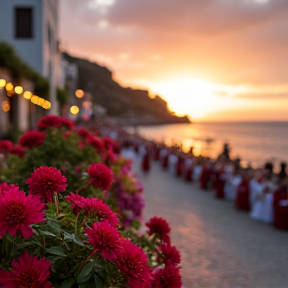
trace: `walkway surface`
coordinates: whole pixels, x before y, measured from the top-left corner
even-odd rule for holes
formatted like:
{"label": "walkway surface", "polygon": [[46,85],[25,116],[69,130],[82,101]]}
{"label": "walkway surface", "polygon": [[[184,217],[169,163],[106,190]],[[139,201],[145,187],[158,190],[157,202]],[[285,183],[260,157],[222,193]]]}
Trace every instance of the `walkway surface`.
{"label": "walkway surface", "polygon": [[232,203],[214,199],[212,191],[201,191],[196,184],[188,183],[171,175],[167,171],[163,172],[158,163],[152,163],[152,171],[147,175],[141,174],[139,159],[134,159],[133,169],[138,175],[144,186],[144,196],[146,203],[144,214],[146,220],[155,215],[165,218],[170,223],[172,230],[172,242],[180,250],[182,257],[182,272],[185,288],[288,288],[288,233],[276,230],[272,226],[251,220],[247,213],[236,211]]}

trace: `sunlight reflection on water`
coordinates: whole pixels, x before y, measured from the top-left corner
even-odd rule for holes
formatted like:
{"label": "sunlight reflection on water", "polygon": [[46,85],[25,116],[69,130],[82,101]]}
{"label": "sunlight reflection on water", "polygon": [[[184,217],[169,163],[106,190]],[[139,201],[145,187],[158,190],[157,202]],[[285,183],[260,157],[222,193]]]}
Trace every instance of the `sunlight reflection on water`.
{"label": "sunlight reflection on water", "polygon": [[194,149],[195,156],[201,155],[210,157],[215,159],[222,149],[224,143],[228,142],[231,148],[231,157],[239,157],[255,166],[263,165],[265,161],[272,161],[277,165],[281,161],[288,161],[288,154],[287,150],[288,144],[288,122],[256,122],[248,123],[205,123],[179,124],[155,126],[151,126],[139,127],[138,132],[148,139],[164,142],[168,145],[174,145],[172,144],[182,145],[184,151],[187,151],[192,145]]}

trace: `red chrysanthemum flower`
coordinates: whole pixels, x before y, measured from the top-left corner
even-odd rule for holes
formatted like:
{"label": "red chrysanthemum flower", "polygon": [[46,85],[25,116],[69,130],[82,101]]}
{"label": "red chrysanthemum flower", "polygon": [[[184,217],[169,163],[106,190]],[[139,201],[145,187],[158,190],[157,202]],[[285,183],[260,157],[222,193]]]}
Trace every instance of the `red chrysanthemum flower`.
{"label": "red chrysanthemum flower", "polygon": [[60,117],[61,125],[61,126],[65,126],[67,128],[71,130],[72,128],[73,130],[74,124],[71,120],[63,118]]}
{"label": "red chrysanthemum flower", "polygon": [[37,125],[37,128],[40,130],[45,130],[49,128],[57,128],[61,126],[61,117],[54,115],[47,115],[49,116],[45,116],[40,119]]}
{"label": "red chrysanthemum flower", "polygon": [[171,246],[168,244],[163,244],[161,247],[162,252],[164,256],[164,261],[166,265],[169,261],[174,265],[180,264],[181,260],[181,256],[179,252],[175,246]]}
{"label": "red chrysanthemum flower", "polygon": [[0,236],[4,236],[8,232],[11,236],[15,236],[18,230],[20,230],[24,238],[32,237],[33,233],[31,226],[31,224],[38,223],[45,221],[45,213],[43,212],[44,204],[40,202],[39,197],[34,196],[30,195],[26,196],[24,192],[17,187],[13,187],[5,191],[0,198]]}
{"label": "red chrysanthemum flower", "polygon": [[23,158],[25,154],[25,149],[18,145],[15,145],[15,147],[14,145],[10,151],[10,153],[19,157],[19,158]]}
{"label": "red chrysanthemum flower", "polygon": [[82,137],[87,138],[91,135],[90,134],[88,130],[84,128],[82,128],[78,130],[77,133],[78,135]]}
{"label": "red chrysanthemum flower", "polygon": [[71,136],[72,134],[73,136],[73,132],[71,131],[65,131],[63,134],[64,137],[67,138]]}
{"label": "red chrysanthemum flower", "polygon": [[121,236],[117,230],[109,224],[109,223],[106,219],[105,221],[94,223],[91,228],[86,228],[84,232],[88,235],[90,244],[94,247],[93,253],[100,251],[102,257],[112,262],[122,250],[122,241]]}
{"label": "red chrysanthemum flower", "polygon": [[176,267],[170,262],[171,263],[166,264],[165,267],[160,269],[158,267],[152,274],[152,279],[153,277],[152,283],[152,287],[155,288],[181,288],[182,284],[180,269]]}
{"label": "red chrysanthemum flower", "polygon": [[170,238],[168,234],[169,232],[170,234],[171,229],[168,222],[164,219],[160,217],[152,217],[148,223],[146,223],[146,226],[149,228],[148,233],[149,235],[156,234],[160,236],[161,240],[162,240],[165,242],[170,243]]}
{"label": "red chrysanthemum flower", "polygon": [[12,142],[9,140],[0,140],[0,154],[1,152],[3,153],[7,153],[11,151],[9,150],[11,150],[13,146],[13,142]]}
{"label": "red chrysanthemum flower", "polygon": [[116,158],[114,153],[110,148],[106,153],[103,158],[105,158],[103,159],[109,163],[113,163],[114,162]]}
{"label": "red chrysanthemum flower", "polygon": [[66,128],[71,129],[73,128],[74,124],[74,123],[67,119],[65,119],[55,115],[47,115],[49,116],[42,117],[38,123],[37,128],[40,130],[45,130],[49,128],[57,128],[65,126]]}
{"label": "red chrysanthemum flower", "polygon": [[98,187],[104,190],[108,190],[111,186],[113,178],[113,173],[111,169],[106,165],[101,163],[94,163],[90,165],[87,172],[88,172],[90,178],[90,182],[96,187]]}
{"label": "red chrysanthemum flower", "polygon": [[80,139],[78,145],[79,149],[83,149],[84,148],[88,145],[86,140]]}
{"label": "red chrysanthemum flower", "polygon": [[72,193],[69,194],[71,195],[66,196],[67,201],[71,203],[71,207],[75,215],[79,214],[84,208],[86,202],[84,201],[88,198],[83,197],[80,195]]}
{"label": "red chrysanthemum flower", "polygon": [[17,185],[13,184],[9,184],[6,182],[2,182],[4,183],[0,183],[0,196],[7,192],[8,191],[10,191],[12,189],[16,189],[18,192],[19,188]]}
{"label": "red chrysanthemum flower", "polygon": [[45,138],[45,134],[41,132],[33,130],[29,131],[28,131],[20,137],[19,142],[19,144],[23,147],[32,149],[30,148],[32,148],[41,146],[43,143]]}
{"label": "red chrysanthemum flower", "polygon": [[37,168],[26,181],[26,185],[27,183],[29,188],[29,193],[36,195],[40,195],[42,199],[46,202],[53,202],[53,194],[62,192],[66,189],[67,185],[67,178],[61,174],[60,170],[52,167],[42,166]]}
{"label": "red chrysanthemum flower", "polygon": [[116,214],[112,211],[110,207],[101,200],[94,198],[85,198],[84,203],[84,209],[87,213],[89,218],[95,219],[97,221],[102,221],[106,219],[107,219],[111,226],[115,227],[118,225],[119,221]]}
{"label": "red chrysanthemum flower", "polygon": [[102,153],[103,152],[105,148],[103,142],[100,138],[95,137],[91,135],[86,139],[88,139],[88,143],[94,147],[97,151],[98,153]]}
{"label": "red chrysanthemum flower", "polygon": [[0,268],[0,287],[15,288],[48,288],[52,287],[52,283],[46,280],[50,275],[51,264],[49,260],[45,258],[41,258],[38,260],[37,256],[30,256],[26,250],[24,254],[19,257],[18,260],[13,260],[11,264],[12,268],[10,271],[6,271]]}
{"label": "red chrysanthemum flower", "polygon": [[119,269],[125,276],[128,282],[129,288],[143,288],[149,287],[150,279],[151,279],[150,268],[147,263],[148,259],[146,255],[142,249],[128,240],[124,240],[122,244],[123,248],[122,252],[118,256],[116,260],[116,264]]}
{"label": "red chrysanthemum flower", "polygon": [[83,171],[82,170],[81,166],[77,165],[79,166],[75,166],[74,171],[75,174],[79,174]]}
{"label": "red chrysanthemum flower", "polygon": [[105,149],[113,149],[114,145],[114,141],[113,139],[108,137],[104,137],[103,139],[102,137],[103,144],[104,142]]}
{"label": "red chrysanthemum flower", "polygon": [[114,140],[112,138],[106,137],[107,138],[102,138],[102,140],[104,143],[106,150],[112,150],[114,153],[119,154],[121,149],[120,150],[120,145]]}

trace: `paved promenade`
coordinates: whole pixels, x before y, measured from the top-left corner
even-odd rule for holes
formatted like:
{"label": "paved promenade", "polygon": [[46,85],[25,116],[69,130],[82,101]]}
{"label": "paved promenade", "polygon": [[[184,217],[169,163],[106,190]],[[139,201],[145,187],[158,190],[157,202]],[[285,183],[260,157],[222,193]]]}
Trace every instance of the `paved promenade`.
{"label": "paved promenade", "polygon": [[184,288],[288,288],[288,233],[276,230],[271,226],[251,220],[245,212],[236,211],[230,202],[216,200],[213,196],[212,191],[206,192],[200,190],[196,184],[189,184],[182,180],[172,176],[166,171],[161,170],[159,163],[152,162],[152,171],[147,175],[141,174],[139,160],[135,159],[133,168],[143,183],[145,191],[144,195],[146,202],[144,218],[148,220],[151,216],[160,216],[168,220],[172,229],[172,241],[180,251],[182,256]]}

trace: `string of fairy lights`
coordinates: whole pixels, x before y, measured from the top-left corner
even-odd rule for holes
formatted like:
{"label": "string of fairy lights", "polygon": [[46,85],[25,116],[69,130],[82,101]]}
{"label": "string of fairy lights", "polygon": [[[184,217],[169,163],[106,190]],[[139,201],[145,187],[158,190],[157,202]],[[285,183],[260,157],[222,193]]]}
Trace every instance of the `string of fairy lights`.
{"label": "string of fairy lights", "polygon": [[23,87],[19,85],[15,86],[10,82],[8,82],[4,79],[0,79],[0,90],[5,89],[8,99],[3,101],[2,104],[2,110],[5,112],[9,112],[11,108],[10,106],[10,102],[9,97],[12,97],[16,95],[22,95],[25,99],[29,100],[34,104],[39,106],[47,110],[51,108],[51,102],[40,97],[36,95],[29,91],[24,91]]}
{"label": "string of fairy lights", "polygon": [[[24,91],[23,87],[19,85],[13,85],[13,83],[9,82],[8,82],[4,79],[0,79],[0,92],[2,88],[3,89],[4,89],[8,98],[2,102],[2,110],[5,112],[9,112],[11,108],[10,102],[9,98],[14,96],[17,95],[22,95],[26,100],[30,100],[33,104],[37,105],[47,110],[51,108],[51,102],[40,97],[36,95],[29,91]],[[74,115],[78,114],[80,110],[79,106],[74,105],[70,107],[70,113]],[[75,91],[75,96],[80,99],[84,97],[85,96],[85,92],[83,90],[79,89]],[[84,102],[83,106],[86,103]]]}

